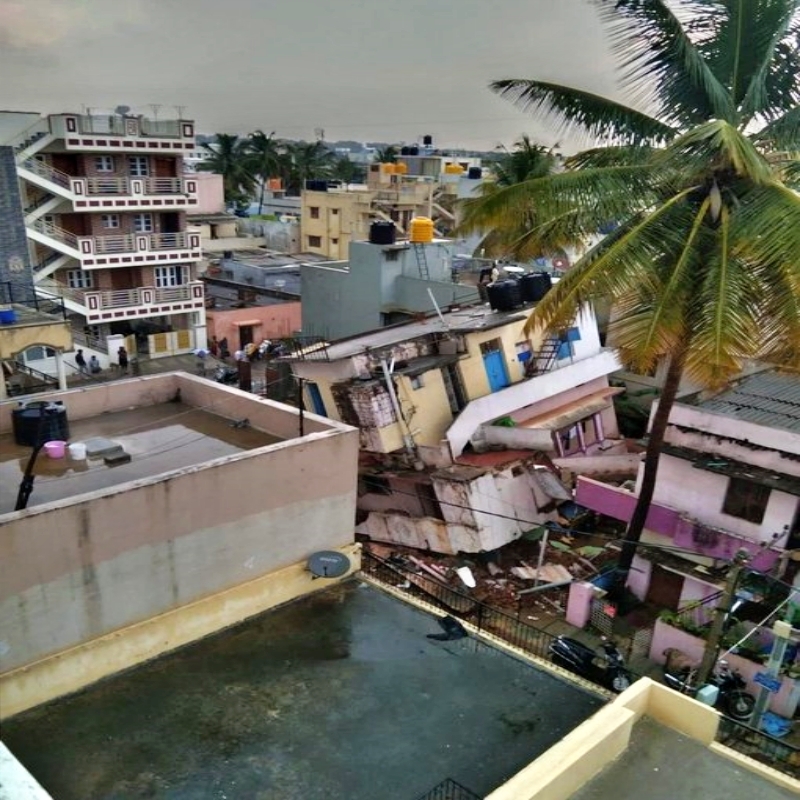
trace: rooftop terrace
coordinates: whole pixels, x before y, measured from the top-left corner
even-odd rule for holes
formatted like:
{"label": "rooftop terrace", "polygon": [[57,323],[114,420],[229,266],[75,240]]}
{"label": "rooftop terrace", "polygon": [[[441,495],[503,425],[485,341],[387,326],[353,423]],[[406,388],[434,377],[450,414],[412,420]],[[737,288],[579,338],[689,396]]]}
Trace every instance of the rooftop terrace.
{"label": "rooftop terrace", "polygon": [[[78,461],[69,458],[53,459],[40,452],[34,468],[35,483],[28,507],[59,500],[209,461],[213,459],[264,446],[282,440],[252,427],[232,427],[231,421],[208,411],[172,402],[109,413],[70,422],[70,440],[77,443],[95,437],[104,437],[120,445],[132,457],[129,463],[107,467],[102,457]],[[32,448],[15,444],[13,433],[0,435],[0,515],[13,510],[19,486]]]}
{"label": "rooftop terrace", "polygon": [[599,709],[603,700],[472,638],[448,642],[432,640],[427,634],[442,633],[433,617],[356,580],[261,615],[228,631],[67,698],[38,707],[4,722],[4,742],[56,800],[159,798],[280,798],[284,800],[414,800],[449,776],[483,797]]}

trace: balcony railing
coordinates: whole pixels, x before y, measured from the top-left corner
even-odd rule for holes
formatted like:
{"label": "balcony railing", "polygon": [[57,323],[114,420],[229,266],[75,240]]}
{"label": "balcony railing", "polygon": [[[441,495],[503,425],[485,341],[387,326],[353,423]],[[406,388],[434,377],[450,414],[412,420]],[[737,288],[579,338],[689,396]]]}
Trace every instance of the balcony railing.
{"label": "balcony railing", "polygon": [[175,233],[155,233],[149,235],[149,250],[168,250],[184,248],[189,246],[188,238],[186,232],[179,232]]}
{"label": "balcony railing", "polygon": [[181,178],[173,177],[153,177],[144,179],[144,184],[145,194],[178,194],[183,192],[183,183]]}
{"label": "balcony railing", "polygon": [[131,194],[130,180],[125,177],[91,177],[86,179],[86,193],[90,195],[127,195]]}
{"label": "balcony railing", "polygon": [[139,116],[121,116],[113,114],[105,115],[93,114],[78,116],[78,131],[83,134],[105,134],[125,136],[145,136],[167,138],[183,138],[183,120],[153,120]]}
{"label": "balcony railing", "polygon": [[165,303],[183,302],[202,299],[202,292],[198,298],[197,288],[203,285],[198,282],[169,287],[139,287],[130,289],[114,290],[79,289],[64,286],[54,281],[38,283],[37,290],[44,289],[83,306],[89,306],[88,297],[92,298],[92,311],[98,311],[130,307],[149,306]]}
{"label": "balcony railing", "polygon": [[136,249],[136,241],[134,235],[126,235],[121,235],[94,237],[94,252],[98,254],[112,254],[132,252]]}

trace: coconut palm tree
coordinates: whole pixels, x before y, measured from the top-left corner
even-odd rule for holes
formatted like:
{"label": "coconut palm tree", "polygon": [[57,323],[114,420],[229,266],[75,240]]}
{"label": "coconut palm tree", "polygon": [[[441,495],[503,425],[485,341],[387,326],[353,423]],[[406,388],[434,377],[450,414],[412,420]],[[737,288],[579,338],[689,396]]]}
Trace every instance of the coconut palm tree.
{"label": "coconut palm tree", "polygon": [[246,143],[246,168],[259,184],[259,195],[258,214],[262,214],[266,185],[270,179],[278,176],[280,172],[282,143],[275,139],[274,131],[267,135],[259,129],[250,134]]}
{"label": "coconut palm tree", "polygon": [[376,150],[373,159],[374,163],[396,163],[400,154],[399,149],[393,145],[388,145],[384,147]]}
{"label": "coconut palm tree", "polygon": [[601,145],[569,159],[566,171],[503,188],[487,199],[487,213],[521,215],[534,206],[538,225],[531,235],[547,241],[558,235],[588,238],[610,220],[617,223],[614,229],[588,251],[537,307],[526,325],[530,329],[564,330],[586,302],[607,296],[617,312],[612,331],[622,362],[643,373],[665,358],[669,367],[651,427],[638,500],[627,529],[617,573],[617,591],[624,586],[654,492],[660,451],[682,375],[686,374],[707,387],[718,387],[735,375],[746,357],[796,364],[800,358],[800,197],[788,183],[797,178],[800,147],[800,0],[593,0],[622,61],[625,96],[639,102],[636,108],[571,87],[529,79],[498,80],[490,85],[496,93],[539,115],[558,121],[564,131],[586,133]]}
{"label": "coconut palm tree", "polygon": [[[512,151],[506,149],[489,165],[495,180],[483,182],[480,186],[478,196],[460,201],[461,218],[456,233],[466,235],[488,231],[475,250],[491,258],[504,257],[525,260],[544,254],[540,237],[536,235],[537,223],[535,208],[531,204],[519,213],[511,215],[504,213],[496,214],[491,199],[499,190],[524,182],[549,175],[559,168],[559,159],[553,149],[534,143],[526,133],[514,143]],[[560,240],[552,243],[546,252],[553,251],[573,242]]]}
{"label": "coconut palm tree", "polygon": [[235,135],[225,134],[216,134],[214,143],[205,143],[201,146],[208,152],[208,158],[197,166],[199,170],[214,172],[223,176],[225,202],[239,204],[247,201],[255,188],[255,180],[249,168],[248,157],[248,142]]}
{"label": "coconut palm tree", "polygon": [[330,177],[337,157],[324,142],[320,140],[312,142],[299,141],[286,143],[285,147],[283,164],[284,176],[284,185],[288,194],[300,194],[306,180],[313,179],[324,179]]}

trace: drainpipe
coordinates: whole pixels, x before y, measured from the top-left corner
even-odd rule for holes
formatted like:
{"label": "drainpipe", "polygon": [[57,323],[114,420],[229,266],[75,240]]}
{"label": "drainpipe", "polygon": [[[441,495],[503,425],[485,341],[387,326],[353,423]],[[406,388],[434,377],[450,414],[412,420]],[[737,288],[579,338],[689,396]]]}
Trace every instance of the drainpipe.
{"label": "drainpipe", "polygon": [[381,359],[381,366],[392,406],[397,418],[403,432],[403,440],[405,451],[414,464],[420,461],[415,443],[409,427],[402,413],[393,382],[392,377],[392,369],[389,365],[385,357]]}

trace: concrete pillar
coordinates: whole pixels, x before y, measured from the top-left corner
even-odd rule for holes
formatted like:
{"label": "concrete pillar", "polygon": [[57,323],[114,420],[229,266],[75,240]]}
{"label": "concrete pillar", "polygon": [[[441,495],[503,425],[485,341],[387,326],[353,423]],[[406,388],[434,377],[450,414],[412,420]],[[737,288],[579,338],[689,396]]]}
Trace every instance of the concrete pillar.
{"label": "concrete pillar", "polygon": [[66,369],[63,352],[61,349],[57,349],[55,354],[58,381],[60,390],[66,390],[68,387],[67,382]]}
{"label": "concrete pillar", "polygon": [[572,625],[583,629],[589,621],[591,613],[591,603],[594,596],[594,591],[595,587],[591,583],[585,582],[573,582],[570,587],[565,618]]}
{"label": "concrete pillar", "polygon": [[4,370],[2,366],[2,361],[0,361],[0,400],[4,400],[8,399],[8,395],[7,388],[5,380],[5,374]]}

